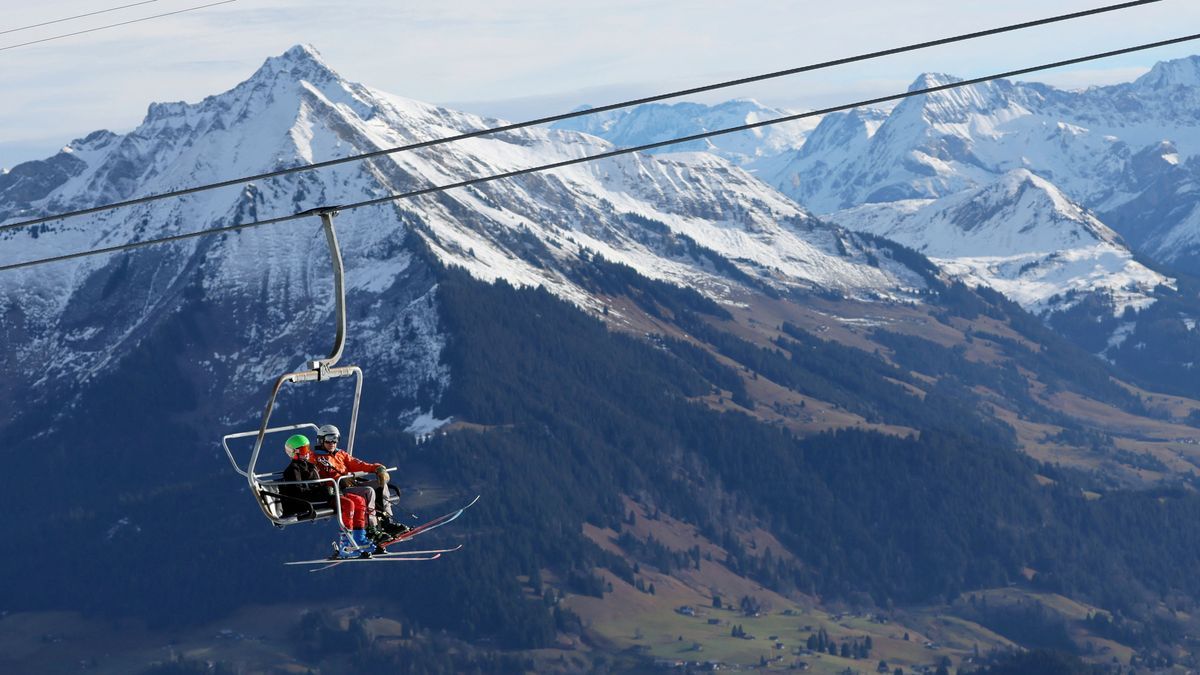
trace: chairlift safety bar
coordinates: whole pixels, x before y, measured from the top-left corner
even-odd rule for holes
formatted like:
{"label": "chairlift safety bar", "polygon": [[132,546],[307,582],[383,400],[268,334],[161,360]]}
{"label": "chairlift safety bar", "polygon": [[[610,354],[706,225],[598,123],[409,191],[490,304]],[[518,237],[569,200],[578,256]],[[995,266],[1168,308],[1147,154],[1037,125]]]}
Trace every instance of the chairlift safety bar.
{"label": "chairlift safety bar", "polygon": [[[289,383],[312,382],[319,381],[318,371],[302,371],[282,375],[277,379],[265,409],[261,426],[257,433],[255,442],[245,474],[252,489],[256,487],[255,469],[265,438],[276,399],[283,385]],[[363,377],[361,369],[355,365],[330,369],[326,373],[327,378],[355,376],[355,387],[349,431],[347,438],[346,452],[353,455],[354,441],[361,396]]]}
{"label": "chairlift safety bar", "polygon": [[[232,466],[236,472],[244,477],[248,477],[247,471],[240,467],[237,462],[229,445],[229,441],[240,438],[258,436],[259,430],[253,430],[251,431],[239,432],[226,435],[222,437],[222,445],[229,460]],[[282,432],[293,431],[300,429],[312,428],[314,437],[318,429],[317,425],[312,423],[302,423],[270,428],[266,430],[266,434],[270,434]],[[258,477],[266,476],[271,474],[257,474]]]}

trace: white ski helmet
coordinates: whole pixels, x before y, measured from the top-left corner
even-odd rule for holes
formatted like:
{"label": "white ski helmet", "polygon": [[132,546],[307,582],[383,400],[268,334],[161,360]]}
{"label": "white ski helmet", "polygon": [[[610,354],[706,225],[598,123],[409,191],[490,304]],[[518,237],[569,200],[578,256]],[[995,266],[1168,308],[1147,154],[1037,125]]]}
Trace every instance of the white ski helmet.
{"label": "white ski helmet", "polygon": [[318,429],[317,436],[319,442],[324,442],[326,438],[331,436],[334,437],[335,443],[340,437],[340,432],[338,428],[330,423],[322,426]]}

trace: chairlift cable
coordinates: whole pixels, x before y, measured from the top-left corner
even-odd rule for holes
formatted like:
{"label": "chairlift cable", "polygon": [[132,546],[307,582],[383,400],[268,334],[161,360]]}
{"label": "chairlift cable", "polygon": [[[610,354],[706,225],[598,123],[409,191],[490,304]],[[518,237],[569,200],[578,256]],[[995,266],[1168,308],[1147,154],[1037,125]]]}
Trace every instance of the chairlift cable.
{"label": "chairlift cable", "polygon": [[149,16],[78,31],[1,47],[0,51],[4,51],[46,42],[114,28],[193,11],[206,8],[237,2],[237,0],[221,0],[221,1]]}
{"label": "chairlift cable", "polygon": [[117,252],[154,245],[180,241],[207,235],[225,233],[297,219],[312,214],[307,213],[289,215],[271,219],[227,226],[194,232],[181,234],[101,248],[77,253],[3,266],[0,270],[17,269],[45,263],[63,261],[83,257]]}
{"label": "chairlift cable", "polygon": [[0,272],[193,238],[213,234],[235,231],[308,217],[330,211],[343,211],[381,204],[564,167],[767,126],[925,95],[1087,62],[1198,40],[1200,33],[1033,66],[854,102],[802,113],[615,150],[603,153],[581,157],[435,186],[343,205],[322,207],[279,217],[96,249],[0,266]]}
{"label": "chairlift cable", "polygon": [[0,30],[0,35],[12,33],[64,22],[111,12],[132,7],[153,3],[159,0],[141,0],[143,1],[110,8],[48,21],[10,29]]}
{"label": "chairlift cable", "polygon": [[566,120],[669,99],[844,65],[1056,23],[1157,3],[1164,0],[1135,0],[1127,2],[928,41],[727,81],[524,121],[406,145],[221,181],[22,221],[0,226],[0,231],[30,226],[56,220],[85,215],[261,180],[409,151]]}

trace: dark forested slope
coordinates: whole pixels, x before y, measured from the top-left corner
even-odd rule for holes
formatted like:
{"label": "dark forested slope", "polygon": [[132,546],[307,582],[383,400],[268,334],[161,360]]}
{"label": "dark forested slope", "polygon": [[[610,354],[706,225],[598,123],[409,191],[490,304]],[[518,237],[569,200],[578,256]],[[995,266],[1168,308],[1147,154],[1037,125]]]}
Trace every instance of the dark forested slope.
{"label": "dark forested slope", "polygon": [[[306,527],[273,533],[213,446],[212,416],[220,402],[198,400],[188,382],[205,375],[182,367],[180,351],[202,353],[216,330],[199,296],[112,377],[86,386],[80,406],[55,412],[62,422],[44,430],[31,418],[9,435],[39,439],[5,486],[19,513],[4,524],[6,538],[85,550],[88,564],[29,548],[0,562],[8,609],[83,608],[103,616],[132,615],[179,622],[199,621],[251,603],[282,600],[389,599],[415,624],[514,649],[549,645],[557,632],[579,632],[579,620],[539,591],[545,571],[562,592],[604,595],[596,567],[627,576],[629,563],[582,536],[585,522],[621,529],[623,495],[634,495],[689,523],[730,552],[729,566],[784,593],[799,591],[830,599],[868,596],[879,604],[937,602],[974,588],[1024,582],[1023,568],[1033,568],[1033,586],[1066,592],[1134,617],[1166,595],[1191,603],[1200,596],[1200,498],[1185,490],[1112,494],[1089,502],[1069,478],[1020,454],[1011,435],[976,403],[973,382],[1014,388],[1011,370],[987,371],[948,359],[940,363],[962,372],[918,397],[896,384],[913,376],[878,355],[822,341],[791,325],[773,350],[731,336],[722,310],[682,292],[678,298],[640,277],[625,277],[611,289],[652,302],[695,339],[654,343],[617,332],[545,291],[478,282],[463,272],[427,263],[436,280],[451,386],[434,411],[472,425],[419,444],[388,424],[388,407],[413,404],[395,399],[371,363],[359,446],[366,456],[400,464],[405,479],[464,497],[481,492],[480,504],[440,536],[467,544],[463,551],[431,565],[332,571],[321,583],[278,563],[318,552],[330,528]],[[698,399],[717,389],[734,390],[741,375],[715,358],[716,353],[815,395],[843,397],[847,406],[917,431],[906,438],[855,429],[800,438],[747,412],[713,410]],[[753,556],[742,550],[736,533],[749,525],[765,527],[787,546],[792,556]],[[931,346],[887,336],[903,363],[914,365]],[[1060,377],[1070,385],[1073,371],[1060,364]],[[125,391],[137,391],[142,404],[129,404]]]}

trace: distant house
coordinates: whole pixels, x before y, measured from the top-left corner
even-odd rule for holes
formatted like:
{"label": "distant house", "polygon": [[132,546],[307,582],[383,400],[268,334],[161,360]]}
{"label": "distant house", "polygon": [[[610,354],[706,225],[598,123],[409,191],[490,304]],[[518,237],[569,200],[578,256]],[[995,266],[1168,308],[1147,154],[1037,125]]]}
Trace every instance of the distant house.
{"label": "distant house", "polygon": [[696,616],[696,612],[694,608],[688,605],[684,605],[679,607],[674,611],[681,615],[694,617]]}

